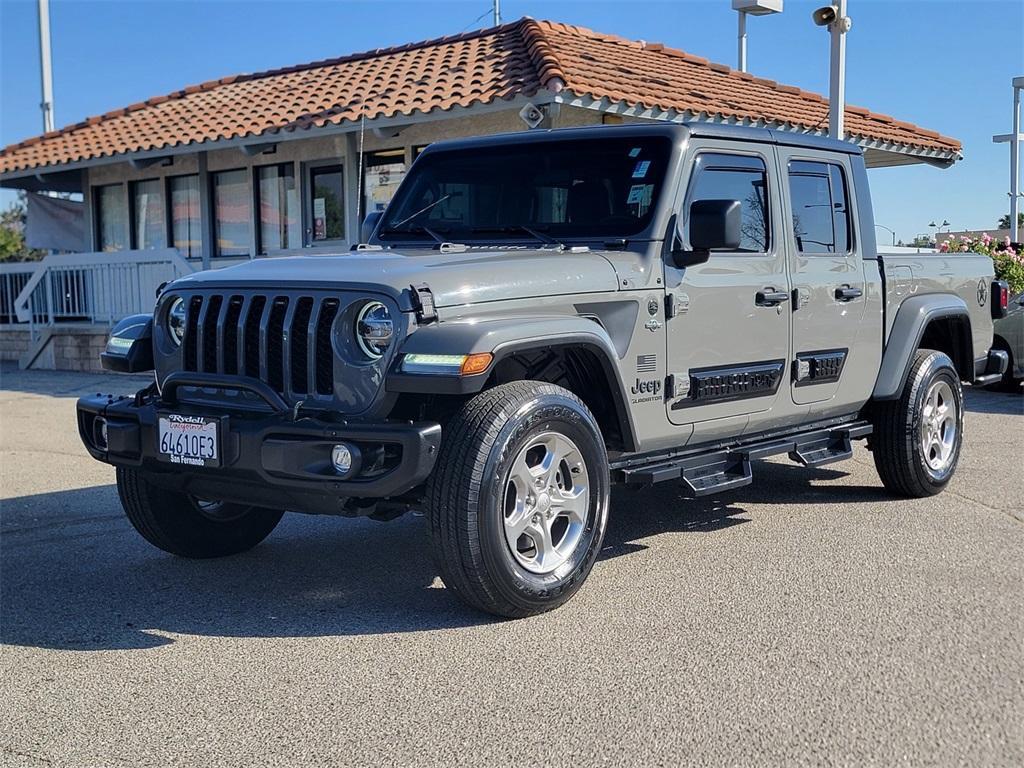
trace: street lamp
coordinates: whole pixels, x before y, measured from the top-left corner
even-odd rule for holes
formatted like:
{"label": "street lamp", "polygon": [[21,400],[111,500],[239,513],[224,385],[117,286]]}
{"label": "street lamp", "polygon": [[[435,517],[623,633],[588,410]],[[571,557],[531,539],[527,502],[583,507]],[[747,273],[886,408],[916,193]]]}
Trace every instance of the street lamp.
{"label": "street lamp", "polygon": [[812,19],[816,25],[828,28],[831,35],[830,58],[830,95],[829,100],[830,108],[829,131],[830,136],[841,140],[845,138],[844,123],[845,95],[845,34],[852,28],[852,20],[846,14],[846,0],[836,0],[830,5],[819,8],[813,12]]}
{"label": "street lamp", "polygon": [[1024,88],[1024,76],[1012,78],[1013,94],[1012,133],[993,136],[993,143],[1010,143],[1010,227],[1011,241],[1018,242],[1020,238],[1018,216],[1019,197],[1024,197],[1020,192],[1020,145],[1024,140],[1024,135],[1021,131],[1021,93]]}
{"label": "street lamp", "polygon": [[875,223],[877,224],[873,225],[877,228],[881,228],[885,230],[891,234],[892,238],[892,246],[896,246],[896,233],[891,229],[883,225]]}
{"label": "street lamp", "polygon": [[929,223],[929,227],[935,228],[936,240],[937,242],[937,235],[941,233],[941,227],[947,227],[947,232],[948,234],[950,223],[947,219],[943,219],[940,225],[933,220],[933,221]]}
{"label": "street lamp", "polygon": [[747,41],[746,28],[746,18],[748,14],[757,16],[768,15],[783,12],[783,0],[732,0],[732,9],[738,11],[738,68],[742,73],[747,71],[746,45]]}

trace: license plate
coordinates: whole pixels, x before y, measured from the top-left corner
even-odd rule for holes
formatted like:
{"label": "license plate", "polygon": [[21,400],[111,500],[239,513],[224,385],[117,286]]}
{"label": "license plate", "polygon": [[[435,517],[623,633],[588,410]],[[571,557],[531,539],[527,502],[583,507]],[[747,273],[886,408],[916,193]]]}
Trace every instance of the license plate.
{"label": "license plate", "polygon": [[196,466],[219,466],[219,420],[215,418],[174,414],[161,414],[158,418],[158,458],[172,463]]}

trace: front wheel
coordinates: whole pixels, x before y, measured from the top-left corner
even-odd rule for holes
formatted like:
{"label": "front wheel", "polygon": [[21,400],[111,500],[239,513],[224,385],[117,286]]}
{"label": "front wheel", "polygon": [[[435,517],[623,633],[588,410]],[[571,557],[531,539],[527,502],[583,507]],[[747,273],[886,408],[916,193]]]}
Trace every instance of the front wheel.
{"label": "front wheel", "polygon": [[257,545],[271,533],[282,517],[283,511],[216,501],[200,500],[179,492],[162,489],[152,484],[143,471],[127,468],[117,468],[118,492],[128,519],[140,534],[153,545],[169,553],[188,558],[213,558],[241,553]]}
{"label": "front wheel", "polygon": [[920,350],[915,354],[903,391],[897,400],[876,403],[874,407],[874,431],[870,439],[876,468],[886,488],[902,496],[921,498],[937,494],[948,484],[957,466],[963,439],[963,399],[959,376],[948,356],[938,351]]}
{"label": "front wheel", "polygon": [[427,488],[427,510],[436,562],[445,585],[471,606],[500,616],[517,618],[549,611],[564,603],[580,588],[595,563],[606,530],[610,485],[607,454],[598,425],[587,407],[571,392],[547,383],[527,381],[501,385],[472,398],[448,425],[438,461]]}

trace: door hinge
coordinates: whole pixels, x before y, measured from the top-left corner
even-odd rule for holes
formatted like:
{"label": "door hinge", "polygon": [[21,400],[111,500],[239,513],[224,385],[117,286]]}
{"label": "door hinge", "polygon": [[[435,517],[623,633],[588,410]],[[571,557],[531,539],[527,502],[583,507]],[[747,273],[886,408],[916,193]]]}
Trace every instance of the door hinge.
{"label": "door hinge", "polygon": [[682,373],[680,374],[669,374],[666,379],[666,394],[669,399],[683,398],[689,395],[691,385],[688,373]]}
{"label": "door hinge", "polygon": [[690,303],[689,296],[685,293],[670,293],[666,295],[666,318],[670,319],[678,315],[685,314],[688,312]]}
{"label": "door hinge", "polygon": [[437,316],[434,304],[433,296],[430,287],[425,283],[418,283],[410,286],[413,307],[416,313],[417,321],[422,324],[426,324],[436,320]]}

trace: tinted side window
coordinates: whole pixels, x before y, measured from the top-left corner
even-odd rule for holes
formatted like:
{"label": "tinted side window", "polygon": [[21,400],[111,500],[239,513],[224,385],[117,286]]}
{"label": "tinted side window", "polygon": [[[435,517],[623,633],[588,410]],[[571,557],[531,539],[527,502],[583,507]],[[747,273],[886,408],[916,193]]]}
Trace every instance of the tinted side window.
{"label": "tinted side window", "polygon": [[687,210],[692,203],[701,200],[739,200],[742,207],[742,227],[740,252],[766,253],[770,240],[766,169],[761,158],[705,153],[697,156]]}
{"label": "tinted side window", "polygon": [[849,228],[849,216],[845,176],[839,166],[832,164],[798,161],[792,161],[789,167],[789,183],[793,214],[794,237],[799,251],[806,254],[828,254],[849,252],[851,247]]}

